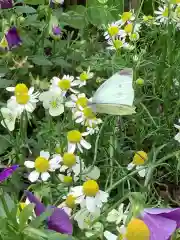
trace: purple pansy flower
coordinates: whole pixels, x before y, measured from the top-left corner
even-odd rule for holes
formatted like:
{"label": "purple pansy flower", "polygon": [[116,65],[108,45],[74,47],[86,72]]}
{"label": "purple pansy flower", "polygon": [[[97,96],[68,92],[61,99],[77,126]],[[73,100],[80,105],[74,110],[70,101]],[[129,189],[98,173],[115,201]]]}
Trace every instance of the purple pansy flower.
{"label": "purple pansy flower", "polygon": [[12,175],[15,170],[20,166],[18,165],[13,165],[3,170],[0,174],[0,182],[2,182],[8,178],[8,177]]}
{"label": "purple pansy flower", "polygon": [[6,9],[14,7],[13,6],[13,1],[11,0],[0,0],[0,9]]}
{"label": "purple pansy flower", "polygon": [[16,28],[17,27],[13,27],[9,29],[5,35],[8,45],[9,49],[11,49],[20,45],[21,45],[22,41],[20,37]]}
{"label": "purple pansy flower", "polygon": [[[53,206],[52,207],[54,210],[52,214],[47,220],[48,228],[57,232],[67,234],[72,235],[73,229],[71,221],[69,217],[65,212],[64,210]],[[25,195],[26,195],[30,202],[35,204],[35,212],[37,216],[41,215],[44,211],[45,213],[46,208],[31,192],[27,191],[25,191]]]}
{"label": "purple pansy flower", "polygon": [[52,31],[55,36],[56,34],[56,36],[61,34],[61,32],[62,32],[60,27],[58,26],[53,26]]}
{"label": "purple pansy flower", "polygon": [[144,209],[143,213],[141,213],[140,219],[144,221],[144,222],[148,227],[150,231],[150,240],[169,240],[170,238],[176,230],[176,229],[180,227],[180,208],[169,209],[165,208],[166,209],[157,208],[154,208],[150,209]]}

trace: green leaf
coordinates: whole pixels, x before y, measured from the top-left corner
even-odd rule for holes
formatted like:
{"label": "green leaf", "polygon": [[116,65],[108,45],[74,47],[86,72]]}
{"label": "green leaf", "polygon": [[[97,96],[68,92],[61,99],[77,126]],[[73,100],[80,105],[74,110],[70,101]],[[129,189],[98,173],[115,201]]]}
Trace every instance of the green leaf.
{"label": "green leaf", "polygon": [[41,66],[52,66],[51,60],[50,62],[46,57],[42,55],[43,56],[37,56],[39,55],[32,57],[31,59],[34,64]]}
{"label": "green leaf", "polygon": [[62,58],[61,57],[57,57],[57,58],[52,59],[52,62],[58,66],[61,66],[63,68],[71,68],[72,66],[72,65]]}
{"label": "green leaf", "polygon": [[31,5],[44,5],[45,4],[45,0],[24,0],[24,3]]}
{"label": "green leaf", "polygon": [[18,13],[24,13],[28,14],[32,13],[36,13],[36,11],[33,7],[27,6],[17,6],[16,8],[15,6],[15,11]]}
{"label": "green leaf", "polygon": [[12,85],[16,83],[15,82],[14,80],[9,80],[1,78],[0,79],[0,88],[4,88],[3,89]]}
{"label": "green leaf", "polygon": [[0,147],[0,154],[3,154],[6,150],[7,148],[11,146],[10,141],[10,136],[8,135],[0,135],[0,144],[1,142]]}
{"label": "green leaf", "polygon": [[36,227],[36,228],[41,226],[43,221],[45,221],[50,215],[51,217],[51,215],[53,211],[53,209],[47,209],[46,211],[42,213],[42,214],[31,221],[30,226],[35,227]]}
{"label": "green leaf", "polygon": [[35,204],[28,204],[20,213],[19,217],[20,229],[20,230],[24,230],[23,229],[26,225],[29,218],[33,215],[34,205]]}
{"label": "green leaf", "polygon": [[[5,200],[6,204],[7,207],[9,212],[11,212],[15,205],[15,204],[11,198],[7,193],[3,193],[3,196]],[[3,205],[3,203],[0,199],[0,217],[7,217],[6,214],[5,209]]]}
{"label": "green leaf", "polygon": [[41,240],[45,238],[46,240],[47,238],[47,234],[40,230],[35,228],[33,228],[29,226],[28,227],[24,229],[23,233],[29,237],[30,237],[35,240]]}
{"label": "green leaf", "polygon": [[48,236],[48,240],[73,240],[74,238],[70,236],[58,233],[54,232],[50,232],[49,230]]}

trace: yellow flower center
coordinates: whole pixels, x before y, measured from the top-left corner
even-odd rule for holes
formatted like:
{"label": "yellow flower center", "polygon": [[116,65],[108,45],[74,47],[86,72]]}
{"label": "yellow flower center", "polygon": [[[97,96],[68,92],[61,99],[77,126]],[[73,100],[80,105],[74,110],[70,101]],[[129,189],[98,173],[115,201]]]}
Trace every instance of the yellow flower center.
{"label": "yellow flower center", "polygon": [[81,133],[77,130],[71,130],[73,131],[69,131],[67,134],[67,138],[69,142],[76,143],[80,142],[81,138],[82,138]]}
{"label": "yellow flower center", "polygon": [[133,29],[133,25],[134,24],[130,23],[126,25],[124,29],[125,32],[127,33],[131,33]]}
{"label": "yellow flower center", "polygon": [[180,0],[177,0],[175,1],[177,5],[178,4],[180,3]]}
{"label": "yellow flower center", "polygon": [[121,17],[121,18],[124,22],[129,21],[132,16],[132,13],[130,12],[124,12]]}
{"label": "yellow flower center", "polygon": [[88,80],[88,74],[86,72],[82,72],[80,75],[80,80],[83,81],[84,81]]}
{"label": "yellow flower center", "polygon": [[139,151],[134,155],[133,162],[135,165],[143,165],[148,158],[147,153],[143,151]]}
{"label": "yellow flower center", "polygon": [[139,35],[136,33],[132,33],[130,37],[131,37],[131,40],[137,40]]}
{"label": "yellow flower center", "polygon": [[123,45],[123,42],[121,40],[117,39],[115,40],[114,41],[114,46],[116,49],[120,49]]}
{"label": "yellow flower center", "polygon": [[30,96],[29,98],[28,91],[28,89],[26,85],[24,84],[17,84],[15,88],[15,94],[17,103],[22,104],[26,104],[29,100]]}
{"label": "yellow flower center", "polygon": [[67,206],[67,207],[72,208],[76,207],[75,206],[75,203],[76,197],[72,196],[74,195],[71,195],[67,196],[67,197],[65,202]]}
{"label": "yellow flower center", "polygon": [[5,36],[4,36],[1,41],[0,43],[0,47],[3,48],[8,48],[8,43]]}
{"label": "yellow flower center", "polygon": [[138,78],[136,81],[136,84],[139,85],[143,85],[144,84],[144,80],[142,78]]}
{"label": "yellow flower center", "polygon": [[20,213],[27,205],[27,204],[23,202],[21,202],[20,201],[19,206],[17,210],[17,215],[18,217]]}
{"label": "yellow flower center", "polygon": [[70,80],[66,79],[61,79],[63,80],[60,80],[58,84],[59,88],[63,90],[67,90],[70,89],[71,85],[71,84]]}
{"label": "yellow flower center", "polygon": [[76,161],[76,158],[74,154],[72,153],[64,153],[63,158],[63,164],[67,166],[68,167],[73,167],[71,166],[75,165]]}
{"label": "yellow flower center", "polygon": [[52,100],[51,103],[50,103],[52,108],[57,108],[58,105],[56,100]]}
{"label": "yellow flower center", "polygon": [[37,159],[36,157],[35,163],[35,167],[36,171],[40,173],[47,172],[47,171],[49,168],[49,162],[46,158],[42,157],[38,157]]}
{"label": "yellow flower center", "polygon": [[169,13],[169,11],[168,7],[166,7],[162,14],[163,17],[168,17]]}
{"label": "yellow flower center", "polygon": [[94,119],[95,117],[95,115],[90,107],[87,107],[83,109],[83,112],[85,117],[90,119]]}
{"label": "yellow flower center", "polygon": [[62,152],[62,151],[61,147],[57,145],[54,150],[56,150],[54,151],[58,154],[61,154]]}
{"label": "yellow flower center", "polygon": [[96,196],[96,195],[99,190],[99,186],[96,181],[92,180],[90,180],[86,181],[83,185],[83,191],[86,196],[90,196],[91,197]]}
{"label": "yellow flower center", "polygon": [[110,36],[114,36],[118,34],[119,30],[118,26],[111,26],[108,28],[108,32]]}
{"label": "yellow flower center", "polygon": [[136,219],[132,219],[129,223],[127,227],[125,236],[127,240],[149,240],[150,238],[150,232],[147,226],[142,220],[138,219],[134,218]]}
{"label": "yellow flower center", "polygon": [[73,180],[72,176],[64,176],[64,183],[69,184],[71,184]]}
{"label": "yellow flower center", "polygon": [[76,102],[77,105],[79,105],[84,108],[85,107],[87,106],[88,102],[87,98],[85,97],[82,97],[78,98],[78,100]]}

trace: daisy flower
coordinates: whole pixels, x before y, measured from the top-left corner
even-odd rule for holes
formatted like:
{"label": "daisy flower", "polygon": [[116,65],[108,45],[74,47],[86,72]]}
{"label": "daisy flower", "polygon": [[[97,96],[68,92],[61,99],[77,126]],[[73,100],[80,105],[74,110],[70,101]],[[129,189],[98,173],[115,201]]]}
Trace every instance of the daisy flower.
{"label": "daisy flower", "polygon": [[115,22],[114,22],[110,24],[108,24],[107,30],[104,34],[104,36],[106,40],[114,38],[120,35],[121,36],[123,36],[124,31],[120,29],[121,24],[122,26],[122,21],[117,21]]}
{"label": "daisy flower", "polygon": [[163,6],[159,6],[158,11],[155,11],[156,16],[157,14],[156,19],[158,22],[166,24],[168,22],[169,16],[169,8],[165,5]]}
{"label": "daisy flower", "polygon": [[58,160],[56,159],[49,160],[50,156],[50,154],[49,152],[41,151],[40,154],[40,156],[35,159],[35,162],[31,161],[25,161],[24,165],[28,168],[33,169],[31,168],[35,168],[35,170],[30,173],[28,177],[28,178],[30,182],[34,182],[38,180],[38,179],[40,176],[42,181],[46,181],[49,179],[50,175],[48,171],[52,172],[61,167]]}
{"label": "daisy flower", "polygon": [[87,107],[88,103],[88,99],[84,93],[80,93],[82,94],[78,94],[77,96],[73,94],[70,96],[71,100],[71,101],[66,102],[65,105],[67,107],[72,108],[72,112],[75,112],[76,109],[80,109],[79,110],[83,108]]}
{"label": "daisy flower", "polygon": [[6,127],[10,130],[8,131],[13,131],[15,127],[15,123],[16,119],[18,116],[17,111],[15,109],[11,109],[7,107],[8,108],[1,108],[1,112],[4,119],[1,122],[1,123],[6,129]]}
{"label": "daisy flower", "polygon": [[83,208],[77,212],[74,217],[74,220],[77,221],[78,225],[80,229],[87,229],[91,228],[92,223],[100,216],[100,209],[97,209],[96,212],[92,213],[91,213],[85,208]]}
{"label": "daisy flower", "polygon": [[97,182],[94,180],[89,180],[85,182],[84,182],[83,186],[78,186],[71,188],[71,194],[77,198],[76,201],[77,204],[78,202],[81,206],[82,207],[86,207],[89,212],[93,213],[95,212],[103,206],[103,203],[106,203],[108,198],[109,194],[103,191],[99,190],[99,186]]}
{"label": "daisy flower", "polygon": [[134,11],[132,10],[128,12],[123,12],[122,16],[121,14],[120,16],[123,23],[127,23],[125,22],[130,21],[136,20],[135,19]]}
{"label": "daisy flower", "polygon": [[67,133],[68,147],[68,152],[72,153],[76,150],[76,146],[78,148],[80,152],[84,152],[83,151],[82,147],[86,149],[90,149],[91,148],[91,144],[84,140],[83,136],[87,136],[87,135],[86,131],[85,133],[81,133],[77,130],[72,130]]}
{"label": "daisy flower", "polygon": [[116,224],[117,225],[121,223],[121,221],[124,225],[126,222],[126,218],[127,220],[128,213],[127,208],[124,213],[124,205],[123,203],[119,206],[118,210],[114,209],[108,213],[107,220],[109,222],[115,222]]}
{"label": "daisy flower", "polygon": [[86,85],[87,81],[88,80],[92,78],[93,78],[94,74],[95,73],[90,72],[90,67],[88,67],[87,71],[83,71],[80,75],[80,76],[76,78],[78,79],[73,82],[78,85],[79,85],[79,88]]}
{"label": "daisy flower", "polygon": [[37,97],[38,99],[39,94],[38,92],[34,93],[34,87],[31,87],[29,90],[25,84],[17,84],[16,87],[7,87],[6,90],[15,93],[15,96],[12,96],[8,101],[7,103],[11,109],[16,109],[17,113],[20,114],[25,110],[28,112],[32,113],[35,109],[36,108],[36,104],[38,101]]}
{"label": "daisy flower", "polygon": [[128,164],[127,169],[130,170],[132,170],[135,166],[138,171],[139,169],[138,173],[140,177],[145,177],[146,171],[146,170],[143,165],[144,165],[147,160],[148,160],[148,156],[146,152],[142,151],[138,151],[134,156],[133,160],[132,162]]}
{"label": "daisy flower", "polygon": [[63,94],[63,97],[67,92],[69,90],[74,93],[78,93],[78,91],[73,89],[72,87],[79,85],[77,84],[79,83],[75,83],[74,78],[73,76],[68,75],[64,75],[63,78],[53,77],[51,81],[52,85],[51,84],[51,88],[58,91]]}
{"label": "daisy flower", "polygon": [[63,97],[59,92],[50,90],[45,92],[44,92],[40,94],[39,99],[39,100],[43,102],[43,106],[44,108],[49,110],[49,114],[52,116],[57,116],[61,115],[64,111]]}
{"label": "daisy flower", "polygon": [[125,38],[117,37],[113,38],[115,39],[109,39],[107,43],[109,46],[106,48],[112,50],[117,50],[123,48],[125,43]]}
{"label": "daisy flower", "polygon": [[[174,127],[179,130],[179,132],[175,135],[174,139],[180,143],[180,129],[180,125],[174,124]],[[180,124],[180,119],[178,121]]]}

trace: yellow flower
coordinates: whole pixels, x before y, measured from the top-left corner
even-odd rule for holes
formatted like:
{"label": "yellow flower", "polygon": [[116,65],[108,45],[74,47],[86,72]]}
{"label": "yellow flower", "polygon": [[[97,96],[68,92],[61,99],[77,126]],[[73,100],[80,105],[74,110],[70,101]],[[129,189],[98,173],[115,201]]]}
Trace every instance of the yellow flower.
{"label": "yellow flower", "polygon": [[138,151],[134,156],[133,160],[133,164],[138,165],[142,165],[146,162],[144,161],[147,161],[148,157],[147,153],[143,151]]}

